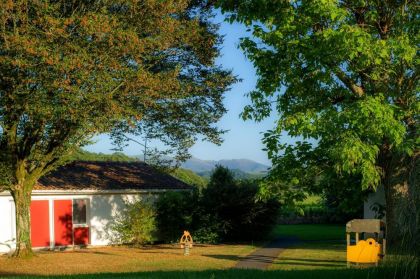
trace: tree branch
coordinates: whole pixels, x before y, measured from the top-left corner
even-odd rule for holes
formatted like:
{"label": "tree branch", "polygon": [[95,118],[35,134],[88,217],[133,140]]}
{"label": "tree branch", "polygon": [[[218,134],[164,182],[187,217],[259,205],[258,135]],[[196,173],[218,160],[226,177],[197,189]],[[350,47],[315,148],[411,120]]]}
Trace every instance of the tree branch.
{"label": "tree branch", "polygon": [[355,83],[352,79],[347,76],[340,68],[336,67],[333,71],[334,73],[344,85],[356,95],[359,97],[361,97],[366,94],[365,93],[363,88]]}
{"label": "tree branch", "polygon": [[127,140],[132,141],[142,146],[143,147],[144,147],[146,146],[142,143],[134,139],[129,137],[124,134],[122,134]]}

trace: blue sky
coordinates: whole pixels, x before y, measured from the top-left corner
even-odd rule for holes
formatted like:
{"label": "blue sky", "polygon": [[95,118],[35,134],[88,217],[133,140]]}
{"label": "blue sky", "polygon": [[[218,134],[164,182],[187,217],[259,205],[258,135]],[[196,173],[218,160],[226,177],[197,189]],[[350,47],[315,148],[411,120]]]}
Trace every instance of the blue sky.
{"label": "blue sky", "polygon": [[[263,132],[274,127],[275,119],[275,115],[273,115],[262,122],[256,123],[252,121],[243,121],[239,116],[243,108],[249,101],[245,94],[253,89],[257,81],[255,70],[251,62],[247,60],[242,51],[238,49],[238,43],[240,38],[248,35],[245,27],[239,24],[231,24],[223,22],[223,18],[219,14],[214,21],[221,23],[220,33],[225,35],[224,42],[222,49],[222,56],[216,61],[225,68],[232,69],[234,74],[238,76],[243,81],[234,85],[231,91],[226,93],[225,101],[225,106],[228,110],[227,114],[222,118],[218,125],[221,129],[230,130],[223,137],[224,141],[222,145],[218,146],[214,144],[202,141],[198,142],[190,149],[190,153],[195,157],[206,160],[235,159],[249,159],[266,164],[270,164],[266,152],[262,151],[263,145],[261,142]],[[112,146],[109,139],[105,134],[95,138],[96,143],[85,148],[94,152],[112,153]],[[129,155],[137,155],[142,154],[142,149],[138,144],[132,143],[122,151]]]}

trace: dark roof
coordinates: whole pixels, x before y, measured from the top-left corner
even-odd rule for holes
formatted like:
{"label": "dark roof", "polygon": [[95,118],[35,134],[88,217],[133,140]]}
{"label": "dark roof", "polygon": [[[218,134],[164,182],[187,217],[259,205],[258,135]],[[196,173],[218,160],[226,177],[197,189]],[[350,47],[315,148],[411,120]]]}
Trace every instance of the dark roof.
{"label": "dark roof", "polygon": [[94,162],[76,161],[61,167],[40,179],[34,189],[39,190],[86,190],[90,189],[95,190],[151,190],[166,189],[170,190],[185,189],[192,189],[192,187],[177,179],[165,173],[159,171],[149,165],[142,162]]}

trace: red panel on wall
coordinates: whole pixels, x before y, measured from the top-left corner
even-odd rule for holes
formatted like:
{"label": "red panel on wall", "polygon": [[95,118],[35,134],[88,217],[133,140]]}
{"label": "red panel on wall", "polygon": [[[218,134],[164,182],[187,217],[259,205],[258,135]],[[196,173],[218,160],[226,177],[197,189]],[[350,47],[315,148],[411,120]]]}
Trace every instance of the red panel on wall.
{"label": "red panel on wall", "polygon": [[72,200],[54,200],[54,228],[55,246],[64,246],[73,244],[72,233]]}
{"label": "red panel on wall", "polygon": [[48,200],[35,200],[31,202],[30,210],[31,218],[31,239],[33,247],[50,247],[50,236],[49,213],[49,204]]}
{"label": "red panel on wall", "polygon": [[74,244],[77,245],[88,245],[89,243],[89,228],[87,227],[76,227],[78,228],[74,228]]}

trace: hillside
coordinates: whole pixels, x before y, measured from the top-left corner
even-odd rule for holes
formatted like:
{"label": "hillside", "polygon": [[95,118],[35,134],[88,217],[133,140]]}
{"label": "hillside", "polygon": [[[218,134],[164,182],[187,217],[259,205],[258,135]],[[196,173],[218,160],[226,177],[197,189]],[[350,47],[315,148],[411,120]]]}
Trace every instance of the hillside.
{"label": "hillside", "polygon": [[111,154],[97,153],[91,152],[81,149],[79,149],[74,153],[70,156],[70,160],[73,161],[106,161],[127,162],[131,162],[138,161],[137,157],[132,157],[125,154],[121,152],[115,152]]}
{"label": "hillside", "polygon": [[187,184],[194,186],[196,186],[199,188],[203,188],[207,185],[207,181],[205,177],[201,176],[190,170],[181,168],[178,168],[169,174]]}

